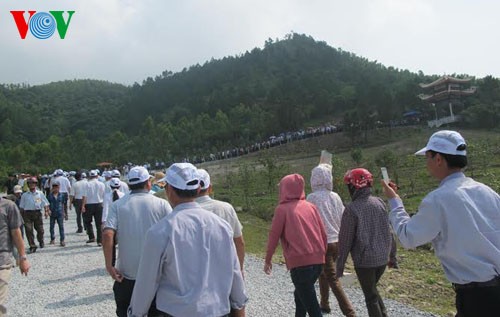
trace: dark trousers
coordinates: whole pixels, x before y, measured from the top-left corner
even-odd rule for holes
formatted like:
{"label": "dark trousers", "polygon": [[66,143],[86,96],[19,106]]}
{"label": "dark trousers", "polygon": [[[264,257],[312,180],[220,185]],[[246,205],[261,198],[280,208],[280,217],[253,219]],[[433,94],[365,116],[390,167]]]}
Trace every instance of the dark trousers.
{"label": "dark trousers", "polygon": [[82,207],[82,199],[74,199],[73,201],[73,205],[75,209],[76,215],[76,219],[78,231],[82,231],[83,230],[82,221],[82,215],[81,211]]}
{"label": "dark trousers", "polygon": [[66,214],[67,216],[68,206],[68,193],[66,192],[61,192],[60,194],[62,195],[64,210],[64,214]]}
{"label": "dark trousers", "polygon": [[478,316],[485,317],[496,317],[500,315],[500,285],[495,285],[497,286],[462,288],[455,288],[456,296],[456,306],[457,312],[456,317],[474,317]]}
{"label": "dark trousers", "polygon": [[44,233],[42,213],[39,209],[38,211],[24,211],[22,214],[23,219],[26,232],[26,235],[30,248],[36,247],[34,239],[34,233],[33,229],[35,229],[37,233],[37,239],[40,244],[43,244],[43,239]]}
{"label": "dark trousers", "polygon": [[83,213],[83,219],[88,236],[90,240],[95,239],[92,223],[92,219],[94,219],[96,225],[97,237],[97,243],[101,243],[102,235],[101,229],[102,219],[102,215],[103,207],[101,203],[96,204],[85,204],[85,213]]}
{"label": "dark trousers", "polygon": [[323,264],[317,264],[315,265],[311,265],[294,268],[290,270],[292,281],[295,287],[294,296],[296,307],[295,317],[305,317],[307,312],[310,317],[318,317],[322,316],[319,304],[316,295],[315,284],[322,270]]}
{"label": "dark trousers", "polygon": [[355,268],[356,273],[364,295],[369,317],[387,317],[387,312],[385,306],[381,297],[377,289],[377,285],[380,278],[383,274],[385,270],[386,266],[385,263],[383,266],[370,268]]}
{"label": "dark trousers", "polygon": [[50,217],[50,235],[51,241],[55,240],[55,223],[57,222],[59,230],[60,240],[61,242],[65,240],[64,225],[64,217],[62,214],[56,217]]}
{"label": "dark trousers", "polygon": [[320,294],[320,304],[321,308],[330,308],[329,301],[329,295],[330,287],[339,304],[339,306],[344,316],[352,317],[356,315],[353,307],[342,287],[340,281],[336,276],[335,268],[338,255],[338,243],[328,243],[325,259],[325,264],[319,278]]}
{"label": "dark trousers", "polygon": [[[135,282],[135,280],[124,279],[120,282],[115,281],[113,288],[114,295],[117,308],[116,309],[116,313],[118,317],[127,317],[127,310],[130,304],[131,299]],[[167,316],[156,309],[156,303],[155,298],[152,303],[148,312],[148,316],[157,317]]]}

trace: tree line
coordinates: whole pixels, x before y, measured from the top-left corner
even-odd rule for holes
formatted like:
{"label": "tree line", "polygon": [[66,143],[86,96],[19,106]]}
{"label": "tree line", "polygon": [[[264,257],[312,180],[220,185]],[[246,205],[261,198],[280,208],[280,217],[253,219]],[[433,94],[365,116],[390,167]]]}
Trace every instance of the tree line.
{"label": "tree line", "polygon": [[[94,80],[71,80],[36,86],[5,84],[0,86],[0,158],[3,174],[8,170],[39,171],[43,169],[89,167],[102,160],[118,163],[153,161],[157,159],[172,161],[182,157],[212,153],[225,148],[242,146],[264,140],[274,134],[301,129],[311,125],[328,122],[335,123],[343,122],[348,132],[355,136],[381,122],[399,119],[405,111],[419,110],[424,118],[433,118],[434,109],[416,97],[422,91],[417,84],[431,82],[439,77],[385,66],[301,34],[292,33],[279,40],[268,39],[263,48],[255,48],[240,55],[211,60],[201,65],[197,64],[176,73],[167,70],[160,75],[129,86]],[[478,93],[464,101],[462,114],[468,127],[498,128],[500,120],[500,80],[489,76],[481,79],[473,78],[473,85],[478,86]],[[364,142],[361,137],[355,142]]]}

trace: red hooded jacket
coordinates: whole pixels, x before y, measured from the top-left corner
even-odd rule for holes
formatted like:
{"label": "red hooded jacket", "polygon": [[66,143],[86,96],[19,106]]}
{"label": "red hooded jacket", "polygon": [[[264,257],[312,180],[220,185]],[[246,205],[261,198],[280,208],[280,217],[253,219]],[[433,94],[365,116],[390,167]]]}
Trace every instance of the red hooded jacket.
{"label": "red hooded jacket", "polygon": [[279,241],[280,240],[286,262],[288,270],[298,267],[325,263],[325,258],[327,243],[327,239],[323,224],[319,213],[316,207],[305,200],[304,184],[304,180],[302,176],[298,174],[293,174],[284,177],[280,182],[279,187],[279,205],[276,207],[268,240],[266,259],[266,263],[270,262]]}

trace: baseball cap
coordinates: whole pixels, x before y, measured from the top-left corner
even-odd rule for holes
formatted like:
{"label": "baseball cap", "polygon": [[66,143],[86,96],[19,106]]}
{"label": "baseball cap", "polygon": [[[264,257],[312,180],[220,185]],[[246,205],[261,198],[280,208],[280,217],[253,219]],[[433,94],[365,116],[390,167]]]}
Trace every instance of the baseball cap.
{"label": "baseball cap", "polygon": [[102,176],[106,178],[111,178],[112,176],[110,171],[103,171]]}
{"label": "baseball cap", "polygon": [[197,168],[190,163],[173,163],[168,169],[165,177],[161,180],[180,190],[195,190],[199,188],[199,184],[200,182],[198,177]]}
{"label": "baseball cap", "polygon": [[54,186],[59,186],[60,184],[61,183],[57,180],[55,180],[51,182],[51,185]]}
{"label": "baseball cap", "polygon": [[128,184],[133,185],[141,183],[147,181],[149,178],[149,172],[142,166],[135,166],[130,169],[127,176],[128,180]]}
{"label": "baseball cap", "polygon": [[205,190],[209,188],[210,184],[210,176],[206,170],[204,169],[199,169],[197,170],[198,176],[198,178],[200,182],[200,186],[201,190]]}
{"label": "baseball cap", "polygon": [[85,172],[82,172],[81,175],[82,180],[83,178],[87,178],[87,176]]}
{"label": "baseball cap", "polygon": [[121,185],[121,183],[119,179],[117,178],[112,178],[110,181],[110,187],[113,188],[119,188]]}
{"label": "baseball cap", "polygon": [[466,143],[463,137],[458,132],[449,130],[443,130],[434,133],[430,138],[426,146],[420,150],[415,153],[415,155],[425,155],[426,151],[431,150],[440,153],[454,155],[466,156]]}
{"label": "baseball cap", "polygon": [[22,193],[23,191],[22,192],[22,187],[19,185],[15,185],[13,189],[13,191],[15,194],[18,193]]}
{"label": "baseball cap", "polygon": [[91,170],[89,173],[89,177],[97,177],[98,175],[98,171],[96,170]]}
{"label": "baseball cap", "polygon": [[59,176],[63,176],[64,174],[64,173],[62,169],[58,169],[54,171],[54,175]]}
{"label": "baseball cap", "polygon": [[111,171],[111,176],[114,177],[120,177],[121,175],[121,174],[118,170],[114,169],[116,170]]}

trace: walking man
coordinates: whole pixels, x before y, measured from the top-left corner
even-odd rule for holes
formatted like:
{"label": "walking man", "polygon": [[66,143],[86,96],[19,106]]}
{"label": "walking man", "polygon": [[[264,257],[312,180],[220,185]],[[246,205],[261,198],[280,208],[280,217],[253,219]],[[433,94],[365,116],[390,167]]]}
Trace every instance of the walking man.
{"label": "walking man", "polygon": [[[109,274],[115,280],[113,288],[116,305],[116,314],[120,317],[126,317],[128,307],[130,303],[139,265],[141,251],[143,246],[146,233],[149,228],[170,213],[172,209],[167,201],[150,195],[151,184],[148,171],[143,166],[135,166],[128,172],[128,182],[131,193],[110,204],[104,227],[103,238],[103,249],[106,267]],[[115,268],[113,262],[113,250],[115,238],[118,245],[118,264]],[[154,316],[158,313],[154,302],[149,309],[149,316]],[[120,185],[119,179],[113,179],[112,183],[119,189]]]}
{"label": "walking man", "polygon": [[151,227],[146,234],[130,308],[130,316],[145,316],[155,296],[157,308],[166,316],[213,317],[227,316],[233,309],[233,316],[240,317],[245,315],[245,306],[247,299],[239,263],[234,246],[232,231],[228,223],[212,213],[202,208],[194,201],[199,191],[199,182],[196,167],[189,163],[175,163],[168,169],[164,180],[167,184],[166,192],[170,203],[174,208],[173,212]]}
{"label": "walking man", "polygon": [[92,222],[93,218],[96,226],[97,244],[98,246],[102,246],[101,238],[102,238],[101,226],[103,206],[103,200],[105,188],[105,184],[97,180],[98,174],[97,170],[91,170],[89,173],[89,179],[84,189],[82,200],[82,214],[86,231],[89,238],[86,243],[91,243],[96,242],[96,237],[93,230]]}
{"label": "walking man", "polygon": [[15,203],[7,199],[0,198],[0,316],[7,316],[7,312],[6,303],[8,295],[9,285],[11,278],[11,270],[14,266],[13,257],[13,247],[17,248],[18,259],[17,259],[21,273],[22,274],[27,275],[30,268],[30,265],[27,259],[24,246],[24,242],[21,233],[20,226],[22,225],[23,221],[19,211]]}
{"label": "walking man", "polygon": [[202,169],[198,169],[198,174],[200,182],[200,192],[198,198],[195,200],[202,208],[212,212],[228,222],[233,230],[233,239],[238,257],[242,273],[244,272],[243,267],[245,252],[245,244],[242,232],[242,226],[232,205],[226,202],[213,199],[209,196],[214,190],[210,181],[210,176],[206,170]]}
{"label": "walking man", "polygon": [[498,316],[500,309],[500,196],[491,188],[464,175],[463,170],[467,165],[466,141],[457,131],[442,130],[433,134],[424,148],[414,154],[425,155],[428,173],[440,182],[438,188],[428,194],[422,201],[416,214],[411,219],[405,210],[402,200],[395,191],[396,186],[382,183],[385,193],[389,199],[391,209],[390,218],[392,226],[402,245],[406,248],[413,248],[431,241],[435,252],[443,267],[447,278],[453,285],[456,295],[457,317],[491,317]]}
{"label": "walking man", "polygon": [[83,196],[87,181],[83,178],[81,173],[77,172],[75,175],[76,182],[74,184],[71,188],[70,193],[70,204],[74,207],[76,215],[77,229],[76,233],[83,233],[82,218]]}
{"label": "walking man", "polygon": [[50,215],[50,238],[51,236],[50,244],[53,245],[55,244],[55,224],[57,221],[58,229],[59,227],[60,246],[65,247],[64,219],[68,220],[67,219],[67,215],[64,211],[64,197],[59,191],[59,187],[60,185],[58,180],[52,180],[52,191],[49,195],[48,198],[50,209],[45,216]]}
{"label": "walking man", "polygon": [[19,207],[24,221],[26,234],[30,247],[30,253],[36,253],[37,247],[34,241],[34,234],[33,229],[35,229],[37,233],[37,238],[40,248],[44,248],[44,234],[42,210],[47,213],[49,209],[49,204],[47,198],[41,191],[37,190],[37,186],[38,182],[36,177],[29,177],[27,180],[29,190],[22,195]]}

